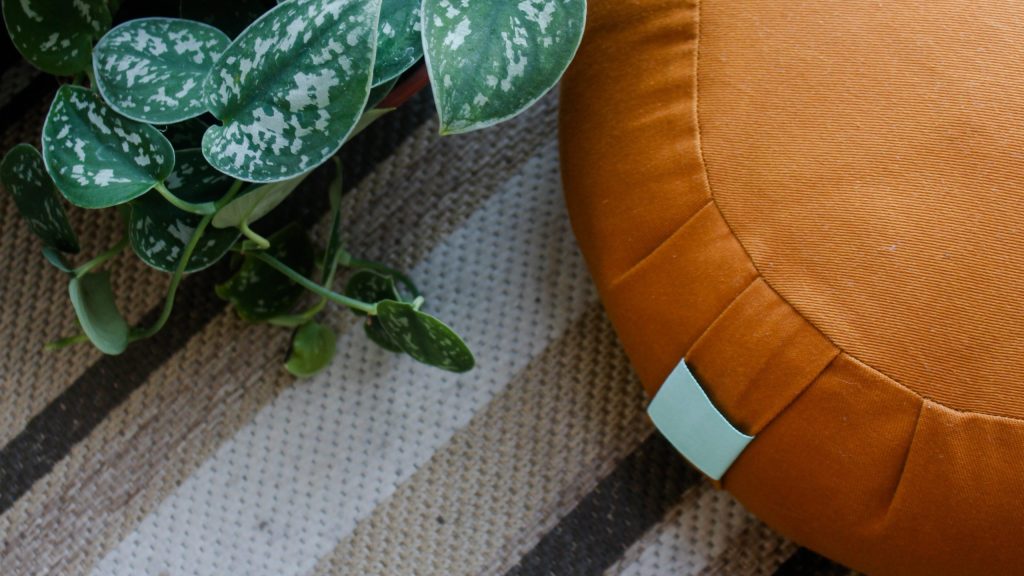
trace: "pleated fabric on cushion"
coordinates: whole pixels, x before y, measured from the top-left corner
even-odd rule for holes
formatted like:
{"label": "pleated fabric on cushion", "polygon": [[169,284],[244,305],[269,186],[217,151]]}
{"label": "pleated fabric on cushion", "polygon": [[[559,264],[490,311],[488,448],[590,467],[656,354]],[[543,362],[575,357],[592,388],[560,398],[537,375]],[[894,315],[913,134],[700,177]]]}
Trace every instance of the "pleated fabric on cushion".
{"label": "pleated fabric on cushion", "polygon": [[683,358],[718,410],[740,431],[756,437],[722,478],[722,485],[765,521],[796,541],[860,570],[880,574],[1014,573],[1024,564],[1024,420],[1024,49],[1024,20],[1015,4],[916,0],[882,5],[867,0],[774,2],[769,0],[591,0],[585,41],[562,86],[561,137],[563,180],[574,229],[613,324],[650,396]]}

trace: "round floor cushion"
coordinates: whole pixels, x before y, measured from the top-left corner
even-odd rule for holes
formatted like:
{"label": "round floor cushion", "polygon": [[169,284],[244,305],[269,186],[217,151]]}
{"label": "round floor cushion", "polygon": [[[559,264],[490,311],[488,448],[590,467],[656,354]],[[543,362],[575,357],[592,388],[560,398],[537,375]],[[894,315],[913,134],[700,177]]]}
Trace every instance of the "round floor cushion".
{"label": "round floor cushion", "polygon": [[1012,1],[878,0],[591,0],[585,41],[562,86],[561,148],[565,189],[574,228],[605,305],[647,392],[653,397],[682,360],[720,414],[750,441],[720,479],[752,512],[787,536],[856,569],[879,574],[1005,574],[1024,572],[1024,7]]}

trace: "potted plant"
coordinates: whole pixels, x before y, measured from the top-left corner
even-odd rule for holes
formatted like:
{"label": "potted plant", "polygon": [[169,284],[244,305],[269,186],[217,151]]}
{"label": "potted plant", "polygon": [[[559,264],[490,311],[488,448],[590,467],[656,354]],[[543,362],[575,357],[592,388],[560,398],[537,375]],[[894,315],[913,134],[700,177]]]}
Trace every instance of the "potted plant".
{"label": "potted plant", "polygon": [[[52,349],[88,341],[107,354],[120,354],[132,342],[158,333],[172,313],[177,288],[186,273],[200,272],[231,253],[237,261],[234,275],[215,289],[245,319],[294,329],[287,369],[300,377],[314,373],[329,363],[335,349],[335,333],[315,319],[330,301],[363,316],[367,336],[382,347],[450,371],[466,371],[474,365],[473,354],[453,330],[421,309],[425,300],[409,277],[380,263],[358,259],[343,248],[339,226],[342,175],[335,154],[347,140],[430,82],[443,136],[485,128],[521,113],[555,85],[574,55],[583,33],[586,0],[531,0],[492,2],[461,0],[293,0],[267,5],[267,0],[236,0],[228,5],[183,0],[180,18],[146,17],[113,24],[120,0],[3,0],[4,19],[13,44],[32,65],[62,79],[42,129],[41,150],[30,144],[17,144],[0,163],[0,178],[31,228],[41,239],[45,259],[68,275],[69,293],[82,332],[50,343]],[[336,173],[327,191],[332,213],[328,239],[319,257],[302,227],[291,223],[263,237],[250,226],[279,206],[314,169],[332,162]],[[128,247],[147,265],[171,275],[161,316],[150,326],[130,326],[119,312],[105,265]],[[76,266],[67,260],[80,249],[60,198],[82,208],[120,210],[125,234],[108,249]],[[340,268],[353,269],[345,286],[337,291],[333,282]],[[318,297],[310,308],[294,310],[305,290]]]}

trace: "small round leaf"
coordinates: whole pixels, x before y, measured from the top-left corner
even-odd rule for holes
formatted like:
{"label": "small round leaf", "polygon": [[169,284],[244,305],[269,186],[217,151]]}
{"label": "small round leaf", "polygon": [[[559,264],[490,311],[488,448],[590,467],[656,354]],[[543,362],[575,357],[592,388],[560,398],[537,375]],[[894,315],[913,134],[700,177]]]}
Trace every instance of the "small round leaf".
{"label": "small round leaf", "polygon": [[319,372],[329,365],[335,354],[337,337],[335,333],[331,328],[315,322],[309,322],[298,328],[293,337],[290,355],[285,365],[288,372],[297,377],[309,377]]}
{"label": "small round leaf", "polygon": [[475,361],[471,351],[457,334],[438,319],[417,310],[409,303],[387,300],[377,303],[377,319],[390,337],[403,351],[418,361],[452,372],[464,372],[473,368]]}
{"label": "small round leaf", "polygon": [[11,194],[20,213],[27,221],[31,230],[44,241],[45,246],[69,253],[76,253],[80,250],[78,240],[70,224],[55,187],[45,169],[42,157],[34,147],[28,144],[18,144],[9,151],[0,164],[0,180]]}
{"label": "small round leaf", "polygon": [[57,76],[69,76],[87,69],[91,63],[90,56],[93,39],[99,37],[111,25],[111,15],[105,0],[14,0],[3,0],[3,12],[8,32],[15,46],[28,62],[43,71]]}
{"label": "small round leaf", "polygon": [[[233,277],[215,288],[217,295],[233,304],[240,318],[252,322],[260,322],[288,313],[304,292],[303,288],[270,266],[247,254],[244,258],[239,270]],[[266,252],[303,275],[308,275],[314,266],[315,255],[312,245],[302,228],[296,224],[291,224],[268,238],[272,244]]]}
{"label": "small round leaf", "polygon": [[[167,272],[174,272],[186,247],[201,220],[201,216],[183,211],[171,204],[158,193],[153,190],[132,202],[129,223],[129,238],[133,250],[143,262],[159,270]],[[178,151],[175,169],[167,179],[167,189],[176,196],[188,202],[200,203],[216,201],[223,196],[232,183],[231,179],[212,168],[205,160],[199,149]],[[191,272],[206,268],[218,261],[228,252],[240,235],[237,229],[217,229],[207,228],[190,258],[185,270]]]}
{"label": "small round leaf", "polygon": [[517,2],[456,2],[449,0],[424,0],[422,17],[425,56],[441,124],[441,133],[448,134],[466,132],[490,126],[514,116],[537,101],[555,85],[573,58],[582,38],[586,8],[586,0],[525,0]]}
{"label": "small round leaf", "polygon": [[211,127],[203,138],[203,151],[210,163],[220,170],[239,179],[255,182],[278,182],[311,170],[333,155],[356,124],[368,98],[375,48],[379,0],[292,0],[278,5],[249,26],[227,49],[207,77],[203,87],[207,108],[225,124]]}
{"label": "small round leaf", "polygon": [[[390,276],[383,275],[373,271],[363,269],[353,273],[346,284],[344,291],[345,295],[371,304],[387,300],[401,301],[401,298],[394,281]],[[354,314],[365,316],[365,312],[353,309]]]}
{"label": "small round leaf", "polygon": [[174,166],[174,151],[167,139],[154,127],[121,117],[104,103],[96,94],[84,88],[65,85],[58,90],[45,122],[42,135],[43,155],[47,170],[62,193],[73,204],[86,208],[102,208],[125,203],[143,194],[168,176]]}
{"label": "small round leaf", "polygon": [[97,87],[111,108],[126,117],[143,122],[164,124],[178,122],[201,115],[207,111],[202,96],[202,83],[213,64],[231,42],[224,33],[209,25],[194,21],[170,18],[143,18],[126,22],[109,31],[96,45],[93,54]]}
{"label": "small round leaf", "polygon": [[107,354],[116,355],[124,351],[128,343],[129,328],[126,321],[117,309],[108,272],[89,273],[79,278],[73,278],[69,285],[70,298],[78,319],[86,335],[99,350]]}

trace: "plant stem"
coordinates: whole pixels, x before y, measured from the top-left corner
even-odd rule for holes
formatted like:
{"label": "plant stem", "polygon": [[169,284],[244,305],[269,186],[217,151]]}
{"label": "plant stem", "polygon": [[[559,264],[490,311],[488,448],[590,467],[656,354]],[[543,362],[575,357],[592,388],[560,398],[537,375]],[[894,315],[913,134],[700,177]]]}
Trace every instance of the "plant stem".
{"label": "plant stem", "polygon": [[162,182],[159,182],[154,185],[154,189],[164,197],[169,202],[176,207],[187,212],[200,215],[213,215],[219,207],[214,202],[207,202],[199,204],[193,203],[180,199],[168,190]]}
{"label": "plant stem", "polygon": [[376,305],[357,300],[332,291],[317,284],[270,255],[263,253],[257,252],[250,255],[275,269],[306,289],[329,300],[363,312],[369,315],[376,315]]}
{"label": "plant stem", "polygon": [[94,269],[103,264],[121,252],[128,244],[129,239],[125,234],[116,244],[85,263],[73,269],[72,272],[76,278],[80,278]]}
{"label": "plant stem", "polygon": [[327,302],[327,298],[321,298],[315,305],[304,311],[296,314],[284,315],[275,317],[268,320],[268,324],[284,327],[298,327],[312,320],[325,306]]}
{"label": "plant stem", "polygon": [[88,337],[84,334],[79,334],[77,335],[63,338],[53,341],[47,343],[44,347],[45,350],[50,351],[60,350],[60,349],[81,343],[84,343],[89,341]]}
{"label": "plant stem", "polygon": [[251,229],[249,226],[248,221],[242,221],[238,226],[239,229],[244,236],[255,244],[260,249],[266,249],[270,247],[270,242],[265,238]]}
{"label": "plant stem", "polygon": [[396,279],[409,290],[414,298],[420,297],[421,294],[417,287],[410,277],[403,273],[397,270],[376,262],[359,259],[352,256],[345,251],[340,259],[341,263],[347,267],[366,269],[378,271],[391,276]]}
{"label": "plant stem", "polygon": [[183,277],[189,261],[203,234],[213,218],[216,211],[231,201],[241,189],[243,182],[238,179],[223,197],[214,204],[215,211],[204,216],[197,226],[185,248],[177,267],[171,279],[163,308],[160,316],[154,324],[148,328],[133,330],[129,340],[131,342],[150,337],[164,327],[173,309],[176,292]]}

